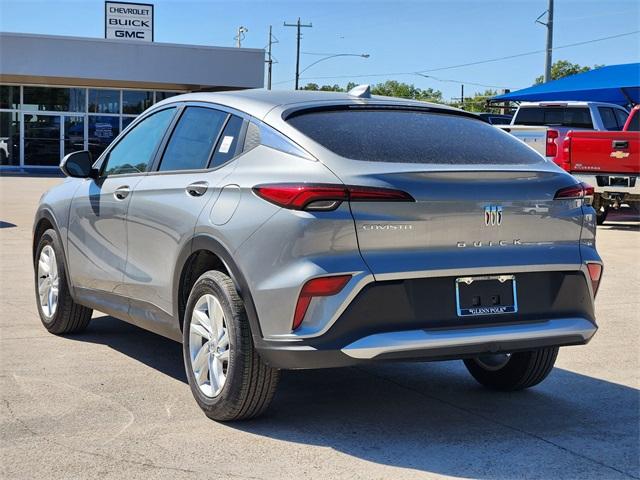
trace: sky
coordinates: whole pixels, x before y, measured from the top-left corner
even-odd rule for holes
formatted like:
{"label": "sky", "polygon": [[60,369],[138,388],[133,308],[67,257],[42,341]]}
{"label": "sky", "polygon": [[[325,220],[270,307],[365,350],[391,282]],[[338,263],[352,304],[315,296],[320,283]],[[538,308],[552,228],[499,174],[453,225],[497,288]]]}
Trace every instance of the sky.
{"label": "sky", "polygon": [[[235,46],[236,29],[241,25],[248,29],[242,47],[262,48],[266,47],[269,24],[279,42],[273,46],[273,54],[278,63],[273,66],[273,88],[292,88],[295,75],[295,28],[284,27],[283,22],[294,23],[299,16],[303,23],[312,23],[312,28],[303,28],[301,69],[323,57],[312,53],[335,54],[341,53],[368,54],[369,58],[344,56],[325,60],[312,67],[302,75],[301,84],[309,82],[344,85],[349,81],[372,84],[392,79],[442,91],[446,99],[460,96],[461,84],[465,84],[465,96],[490,88],[509,88],[513,90],[529,86],[544,69],[545,54],[541,52],[516,58],[462,67],[447,68],[458,65],[545,49],[546,29],[534,21],[547,7],[547,0],[466,1],[392,1],[386,0],[298,1],[144,0],[155,5],[155,41],[160,42],[223,46]],[[554,45],[556,47],[637,31],[632,35],[555,50],[553,60],[563,59],[584,65],[640,62],[640,0],[555,0]],[[0,0],[0,31],[93,37],[104,37],[104,2],[100,0]],[[426,79],[411,72],[428,70]]]}

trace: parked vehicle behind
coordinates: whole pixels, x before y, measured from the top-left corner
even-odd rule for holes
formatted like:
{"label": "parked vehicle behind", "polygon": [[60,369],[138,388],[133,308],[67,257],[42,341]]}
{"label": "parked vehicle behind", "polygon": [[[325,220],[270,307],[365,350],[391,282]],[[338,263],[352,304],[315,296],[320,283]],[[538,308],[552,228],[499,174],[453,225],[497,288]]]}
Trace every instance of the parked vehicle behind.
{"label": "parked vehicle behind", "polygon": [[482,112],[484,113],[478,113],[479,116],[488,122],[493,125],[503,125],[510,124],[513,117],[512,115],[502,114],[488,113]]}
{"label": "parked vehicle behind", "polygon": [[498,124],[496,127],[510,134],[532,148],[541,155],[554,162],[557,154],[557,138],[559,134],[557,130],[549,128],[545,126],[511,125]]}
{"label": "parked vehicle behind", "polygon": [[[614,104],[595,102],[564,101],[566,102],[524,102],[520,104],[514,115],[509,127],[500,127],[516,136],[521,140],[533,147],[548,158],[559,164],[562,147],[562,141],[569,130],[592,130],[601,131],[613,129],[621,130],[628,113],[623,107]],[[540,148],[543,138],[542,129],[547,129],[544,149]],[[610,123],[613,117],[614,123]]]}
{"label": "parked vehicle behind", "polygon": [[36,213],[33,240],[34,279],[38,310],[44,326],[53,334],[77,333],[88,326],[93,308],[182,342],[186,375],[194,397],[206,415],[217,420],[235,420],[259,415],[269,406],[281,369],[327,368],[385,361],[461,359],[478,383],[497,390],[517,390],[535,386],[551,372],[560,346],[587,344],[597,330],[593,304],[603,267],[595,245],[594,210],[584,200],[590,192],[577,180],[518,141],[469,113],[439,105],[370,96],[366,87],[348,93],[247,91],[178,95],[152,106],[125,129],[94,163],[88,151],[69,154],[60,165],[69,180],[45,193]]}
{"label": "parked vehicle behind", "polygon": [[[559,165],[577,178],[594,186],[595,190],[594,201],[598,224],[602,224],[606,219],[610,208],[618,209],[622,203],[631,203],[637,205],[640,201],[640,127],[640,106],[635,106],[623,123],[620,116],[610,115],[606,121],[610,131],[569,131],[564,138]],[[622,131],[616,131],[617,127],[622,127]]]}

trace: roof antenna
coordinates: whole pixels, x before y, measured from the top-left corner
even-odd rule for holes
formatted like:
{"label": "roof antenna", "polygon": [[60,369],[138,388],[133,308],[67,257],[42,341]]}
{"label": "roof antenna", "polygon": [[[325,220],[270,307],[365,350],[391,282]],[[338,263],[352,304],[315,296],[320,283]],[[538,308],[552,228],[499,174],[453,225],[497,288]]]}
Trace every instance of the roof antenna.
{"label": "roof antenna", "polygon": [[371,98],[371,96],[370,85],[366,84],[356,86],[347,92],[348,95],[360,98]]}

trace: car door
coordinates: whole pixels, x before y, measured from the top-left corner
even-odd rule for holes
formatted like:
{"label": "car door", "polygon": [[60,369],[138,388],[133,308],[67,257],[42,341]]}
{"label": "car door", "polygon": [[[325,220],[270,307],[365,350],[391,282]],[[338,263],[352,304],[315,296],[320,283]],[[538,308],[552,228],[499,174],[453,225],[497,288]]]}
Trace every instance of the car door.
{"label": "car door", "polygon": [[173,273],[179,254],[192,237],[198,217],[211,197],[219,193],[218,187],[235,167],[235,162],[229,161],[239,152],[244,122],[242,118],[224,111],[201,105],[186,105],[156,162],[157,166],[135,186],[127,217],[128,257],[123,288],[131,301],[130,315],[134,320],[138,318],[148,328],[169,335],[177,326],[173,320]]}
{"label": "car door", "polygon": [[127,243],[125,219],[131,198],[131,192],[143,178],[155,155],[157,149],[176,111],[175,107],[150,113],[139,121],[104,154],[100,161],[98,178],[85,180],[77,190],[71,203],[67,250],[70,275],[75,287],[88,290],[85,294],[92,295],[90,291],[114,292],[122,282],[126,263]]}

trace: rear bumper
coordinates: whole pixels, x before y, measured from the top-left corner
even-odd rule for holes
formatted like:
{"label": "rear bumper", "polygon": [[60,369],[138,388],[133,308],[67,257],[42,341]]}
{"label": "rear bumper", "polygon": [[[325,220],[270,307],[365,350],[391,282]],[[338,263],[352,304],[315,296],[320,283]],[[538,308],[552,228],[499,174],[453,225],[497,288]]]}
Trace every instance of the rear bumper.
{"label": "rear bumper", "polygon": [[424,361],[465,358],[487,353],[512,352],[552,346],[578,345],[587,343],[596,332],[592,295],[583,271],[559,272],[534,272],[517,274],[519,310],[517,314],[471,317],[457,317],[455,300],[455,277],[444,277],[378,282],[367,285],[354,299],[329,330],[318,337],[261,341],[255,345],[265,361],[274,367],[288,369],[326,368],[389,360]]}
{"label": "rear bumper", "polygon": [[[640,177],[638,173],[600,173],[596,174],[586,173],[572,173],[572,175],[580,181],[585,182],[594,187],[595,192],[601,194],[621,194],[625,195],[625,199],[631,199],[640,200]],[[611,178],[629,178],[629,186],[611,185]]]}
{"label": "rear bumper", "polygon": [[589,342],[597,330],[596,325],[583,318],[563,318],[531,323],[443,330],[414,330],[379,333],[362,338],[340,349],[325,349],[308,345],[294,345],[288,344],[264,346],[259,349],[262,358],[273,367],[287,369],[313,369],[350,366],[381,361],[429,361],[462,359],[490,353],[510,353],[554,346],[584,345]]}
{"label": "rear bumper", "polygon": [[588,342],[597,330],[594,324],[583,318],[564,318],[532,323],[444,330],[418,330],[373,334],[343,347],[342,352],[350,357],[360,359],[388,358],[410,353],[429,356],[430,353],[459,352],[463,350],[474,351],[478,353],[489,351],[504,351],[526,347],[534,343],[540,346],[575,344],[582,344]]}

